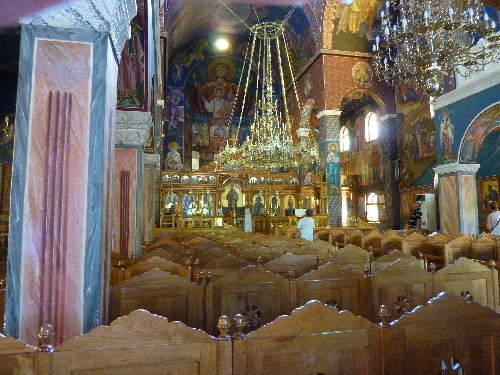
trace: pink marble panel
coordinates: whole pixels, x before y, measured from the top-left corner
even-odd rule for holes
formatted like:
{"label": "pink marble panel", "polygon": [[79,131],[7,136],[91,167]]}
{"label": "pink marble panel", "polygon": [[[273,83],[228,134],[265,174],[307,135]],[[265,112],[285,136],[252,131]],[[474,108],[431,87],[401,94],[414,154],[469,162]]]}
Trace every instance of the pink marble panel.
{"label": "pink marble panel", "polygon": [[113,251],[118,252],[129,257],[133,256],[135,248],[136,234],[136,214],[137,206],[136,202],[137,190],[137,173],[138,169],[137,156],[137,149],[131,149],[117,148],[115,151],[115,172],[114,195],[115,204],[114,207],[114,232]]}
{"label": "pink marble panel", "polygon": [[457,192],[457,184],[455,175],[448,177],[443,177],[439,179],[440,187],[440,200],[441,226],[444,234],[454,235],[459,232],[458,221]]}
{"label": "pink marble panel", "polygon": [[38,39],[35,43],[32,98],[30,118],[30,132],[28,138],[27,175],[23,216],[24,221],[21,280],[20,338],[31,344],[37,344],[36,336],[42,323],[50,323],[55,327],[56,344],[81,333],[83,322],[83,284],[85,249],[89,140],[92,64],[92,45],[88,43]]}
{"label": "pink marble panel", "polygon": [[462,210],[462,228],[461,232],[465,234],[470,234],[474,235],[477,231],[478,220],[477,215],[477,196],[475,176],[471,175],[461,175],[460,178],[461,187],[460,192],[460,202]]}

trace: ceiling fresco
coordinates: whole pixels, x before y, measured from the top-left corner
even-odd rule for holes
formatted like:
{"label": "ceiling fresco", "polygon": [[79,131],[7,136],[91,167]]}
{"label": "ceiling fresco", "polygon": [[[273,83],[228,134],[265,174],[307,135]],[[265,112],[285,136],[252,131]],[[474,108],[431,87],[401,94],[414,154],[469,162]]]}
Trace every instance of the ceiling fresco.
{"label": "ceiling fresco", "polygon": [[321,18],[323,2],[319,0],[301,3],[294,1],[266,1],[250,3],[246,2],[232,2],[212,1],[200,2],[173,0],[167,1],[164,8],[165,18],[163,34],[167,36],[170,41],[170,46],[169,56],[175,56],[179,51],[188,47],[193,41],[201,39],[211,43],[219,37],[226,37],[234,47],[251,38],[249,28],[260,22],[279,22],[286,19],[285,31],[295,72],[302,68],[321,47]]}

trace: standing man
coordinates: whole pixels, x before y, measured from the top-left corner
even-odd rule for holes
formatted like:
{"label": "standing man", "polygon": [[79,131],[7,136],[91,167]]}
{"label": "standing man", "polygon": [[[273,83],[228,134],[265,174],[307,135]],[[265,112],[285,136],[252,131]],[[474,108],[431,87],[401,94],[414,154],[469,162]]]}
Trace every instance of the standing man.
{"label": "standing man", "polygon": [[408,224],[409,228],[414,229],[420,228],[421,224],[421,219],[422,215],[421,204],[423,204],[419,201],[414,201],[413,211],[409,219]]}
{"label": "standing man", "polygon": [[488,232],[492,233],[493,235],[498,236],[500,235],[500,212],[498,209],[498,204],[496,201],[492,201],[488,203],[492,212],[488,215],[487,220],[487,226]]}
{"label": "standing man", "polygon": [[305,217],[300,219],[297,225],[297,230],[295,233],[295,238],[299,237],[310,241],[314,241],[314,233],[315,223],[313,219],[312,220],[313,211],[311,208],[307,208],[305,213]]}

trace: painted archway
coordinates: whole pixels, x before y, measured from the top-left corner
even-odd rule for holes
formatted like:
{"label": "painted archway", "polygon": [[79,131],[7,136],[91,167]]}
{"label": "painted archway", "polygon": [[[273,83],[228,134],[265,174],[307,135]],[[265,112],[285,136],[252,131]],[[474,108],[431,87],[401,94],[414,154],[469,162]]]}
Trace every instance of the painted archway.
{"label": "painted archway", "polygon": [[485,140],[491,133],[500,130],[500,101],[483,110],[479,115],[477,115],[468,127],[461,141],[459,149],[459,163],[475,163],[478,161],[479,151]]}

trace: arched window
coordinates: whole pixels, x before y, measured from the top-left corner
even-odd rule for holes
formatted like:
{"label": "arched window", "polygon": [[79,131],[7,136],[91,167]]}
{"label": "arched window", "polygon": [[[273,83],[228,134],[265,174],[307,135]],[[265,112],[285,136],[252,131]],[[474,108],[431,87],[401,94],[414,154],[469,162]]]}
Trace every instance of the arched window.
{"label": "arched window", "polygon": [[341,152],[348,151],[350,148],[350,144],[349,129],[345,126],[341,128],[340,133],[340,150]]}
{"label": "arched window", "polygon": [[377,114],[373,112],[370,112],[366,115],[365,120],[365,138],[366,142],[369,142],[377,139],[379,134],[379,118]]}
{"label": "arched window", "polygon": [[375,193],[370,193],[367,198],[366,209],[367,217],[367,221],[370,222],[379,222],[379,220],[378,195]]}

